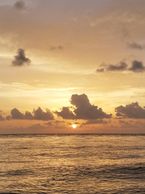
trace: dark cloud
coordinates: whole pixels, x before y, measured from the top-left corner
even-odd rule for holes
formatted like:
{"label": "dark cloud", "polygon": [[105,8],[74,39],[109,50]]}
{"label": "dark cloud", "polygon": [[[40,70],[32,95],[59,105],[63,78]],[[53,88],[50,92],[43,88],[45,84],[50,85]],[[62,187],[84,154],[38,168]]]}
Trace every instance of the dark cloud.
{"label": "dark cloud", "polygon": [[14,119],[24,119],[24,114],[19,111],[19,110],[15,108],[11,110],[11,118]]}
{"label": "dark cloud", "polygon": [[120,117],[132,118],[137,119],[145,119],[145,107],[142,108],[137,102],[136,103],[132,103],[128,105],[124,106],[120,106],[115,109],[116,113],[117,116]]}
{"label": "dark cloud", "polygon": [[118,64],[114,64],[116,65],[111,64],[107,65],[101,65],[103,66],[99,68],[95,71],[99,72],[112,71],[126,71],[127,69],[127,64],[125,62],[121,62]]}
{"label": "dark cloud", "polygon": [[14,7],[18,10],[22,10],[26,9],[26,6],[24,1],[23,0],[19,0],[15,2]]}
{"label": "dark cloud", "polygon": [[55,113],[59,116],[63,118],[64,119],[74,119],[75,117],[74,113],[68,108],[70,107],[63,107],[61,111],[59,112],[56,111]]}
{"label": "dark cloud", "polygon": [[39,107],[39,108],[33,111],[35,121],[36,120],[42,120],[46,121],[49,120],[53,120],[54,118],[53,114],[48,110],[44,111]]}
{"label": "dark cloud", "polygon": [[132,42],[127,44],[129,48],[137,50],[141,50],[145,49],[145,47],[139,43],[136,42]]}
{"label": "dark cloud", "polygon": [[130,67],[129,69],[130,71],[135,72],[144,72],[145,71],[145,67],[143,63],[140,61],[134,60],[132,63],[131,69]]}
{"label": "dark cloud", "polygon": [[24,114],[21,112],[16,108],[15,108],[11,110],[11,114],[8,118],[7,116],[8,121],[10,119],[16,119],[20,120],[18,119],[23,120],[23,119],[28,120],[40,120],[44,121],[53,120],[54,118],[53,114],[48,110],[44,111],[39,107],[39,108],[33,111],[33,113],[32,113],[28,111],[24,112],[26,113]]}
{"label": "dark cloud", "polygon": [[84,94],[80,95],[74,94],[73,96],[72,94],[71,100],[71,104],[75,106],[74,112],[76,116],[76,119],[83,119],[88,120],[93,119],[110,118],[111,116],[110,114],[106,114],[101,108],[98,108],[98,107],[91,104],[87,96],[87,95]]}
{"label": "dark cloud", "polygon": [[25,119],[28,120],[33,120],[33,116],[31,112],[27,111],[25,113]]}
{"label": "dark cloud", "polygon": [[18,48],[17,54],[14,58],[13,62],[12,60],[12,65],[15,66],[22,66],[26,64],[28,65],[32,62],[31,61],[30,59],[26,57],[25,52],[25,50],[20,48],[19,50]]}
{"label": "dark cloud", "polygon": [[104,112],[101,108],[98,108],[98,107],[91,104],[87,96],[88,95],[82,94],[83,95],[74,94],[71,98],[71,104],[74,106],[70,109],[69,107],[63,107],[61,111],[59,112],[54,112],[59,116],[60,116],[64,119],[76,119],[89,120],[102,119],[107,118],[111,118],[111,114],[108,114]]}
{"label": "dark cloud", "polygon": [[130,67],[127,63],[123,62],[121,62],[118,64],[113,65],[113,64],[106,65],[102,65],[95,71],[98,72],[119,72],[130,71],[136,73],[140,73],[145,71],[145,67],[143,63],[143,62],[136,60],[132,61],[131,66]]}

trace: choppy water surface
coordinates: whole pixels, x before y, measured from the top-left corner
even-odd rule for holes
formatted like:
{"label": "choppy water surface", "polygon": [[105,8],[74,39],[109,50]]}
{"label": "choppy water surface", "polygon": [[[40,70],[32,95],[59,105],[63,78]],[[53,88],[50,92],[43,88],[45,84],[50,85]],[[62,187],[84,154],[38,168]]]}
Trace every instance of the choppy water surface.
{"label": "choppy water surface", "polygon": [[43,194],[47,193],[54,194],[112,194],[131,194],[140,193],[145,194],[145,136],[111,136],[99,135],[101,136],[93,135],[76,135],[72,136],[0,136],[0,193],[24,193],[28,194],[35,193]]}

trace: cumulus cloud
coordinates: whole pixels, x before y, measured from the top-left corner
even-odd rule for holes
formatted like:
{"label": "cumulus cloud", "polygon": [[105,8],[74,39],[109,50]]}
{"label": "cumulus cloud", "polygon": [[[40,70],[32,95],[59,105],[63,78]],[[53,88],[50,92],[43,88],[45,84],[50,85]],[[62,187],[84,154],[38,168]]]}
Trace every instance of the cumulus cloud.
{"label": "cumulus cloud", "polygon": [[60,112],[58,111],[55,112],[56,114],[64,119],[74,119],[75,117],[74,113],[68,108],[70,107],[63,107],[61,111]]}
{"label": "cumulus cloud", "polygon": [[137,119],[145,119],[145,107],[141,107],[136,101],[136,103],[132,103],[125,106],[122,106],[122,105],[118,107],[115,109],[116,113],[117,116],[120,117],[132,118]]}
{"label": "cumulus cloud", "polygon": [[39,107],[39,108],[33,111],[35,121],[36,120],[42,120],[46,121],[49,120],[53,120],[54,118],[53,114],[48,110],[44,111]]}
{"label": "cumulus cloud", "polygon": [[18,10],[24,10],[26,7],[25,2],[23,0],[19,0],[15,2],[14,7]]}
{"label": "cumulus cloud", "polygon": [[114,64],[102,65],[95,71],[99,73],[100,72],[122,72],[127,71],[125,72],[129,71],[128,72],[140,73],[145,71],[145,67],[143,63],[143,62],[137,60],[133,60],[135,61],[132,61],[131,66],[124,62],[120,62],[119,64]]}
{"label": "cumulus cloud", "polygon": [[24,114],[20,112],[17,108],[15,108],[11,110],[11,118],[14,119],[24,119]]}
{"label": "cumulus cloud", "polygon": [[33,116],[31,112],[27,111],[25,113],[25,119],[28,120],[33,120]]}
{"label": "cumulus cloud", "polygon": [[32,62],[31,61],[30,59],[26,57],[25,52],[25,50],[20,48],[19,50],[18,48],[17,54],[14,58],[13,62],[12,60],[12,65],[15,66],[22,66],[26,64],[28,65]]}
{"label": "cumulus cloud", "polygon": [[127,44],[129,48],[137,50],[141,50],[145,49],[144,45],[141,44],[137,42],[131,42]]}
{"label": "cumulus cloud", "polygon": [[110,118],[111,116],[110,114],[106,114],[102,109],[97,107],[97,106],[91,104],[87,96],[87,95],[84,94],[80,95],[74,94],[73,96],[72,94],[71,100],[71,104],[75,106],[74,112],[76,116],[77,119],[84,119],[88,120],[93,119]]}
{"label": "cumulus cloud", "polygon": [[131,68],[129,68],[130,71],[135,72],[144,72],[145,71],[145,67],[143,63],[140,61],[135,60],[135,61],[132,62],[132,64]]}
{"label": "cumulus cloud", "polygon": [[33,113],[32,113],[28,111],[24,112],[26,113],[24,114],[21,112],[16,108],[15,108],[11,110],[11,114],[8,118],[7,116],[8,121],[10,119],[25,120],[23,119],[28,120],[40,120],[44,121],[53,120],[54,118],[53,114],[48,110],[44,111],[39,107],[39,108],[33,111]]}
{"label": "cumulus cloud", "polygon": [[111,115],[106,113],[100,108],[91,104],[86,94],[79,95],[75,94],[71,96],[71,103],[73,106],[73,111],[68,107],[63,107],[61,111],[60,112],[56,112],[57,115],[60,116],[65,119],[78,119],[89,120],[98,119],[111,118]]}

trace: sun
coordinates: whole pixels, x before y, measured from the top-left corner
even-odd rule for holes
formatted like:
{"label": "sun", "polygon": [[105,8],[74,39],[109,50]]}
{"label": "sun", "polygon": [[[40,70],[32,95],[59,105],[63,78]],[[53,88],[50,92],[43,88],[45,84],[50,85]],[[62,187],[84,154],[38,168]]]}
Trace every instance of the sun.
{"label": "sun", "polygon": [[74,129],[75,129],[79,126],[75,123],[74,123],[70,126]]}

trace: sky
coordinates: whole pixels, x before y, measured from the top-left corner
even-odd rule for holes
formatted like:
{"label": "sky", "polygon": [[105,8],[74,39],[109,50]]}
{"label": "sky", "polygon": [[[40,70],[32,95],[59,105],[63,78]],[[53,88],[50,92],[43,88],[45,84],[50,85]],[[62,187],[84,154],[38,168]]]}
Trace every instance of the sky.
{"label": "sky", "polygon": [[[0,133],[12,133],[37,132],[54,133],[64,132],[111,133],[145,133],[145,125],[145,50],[145,0],[0,0],[0,103]],[[77,123],[77,129],[72,130],[72,123]],[[34,115],[38,112],[38,116]]]}

